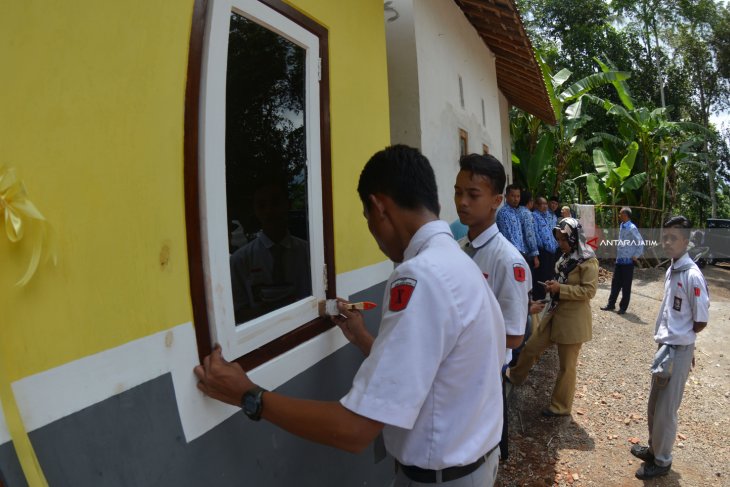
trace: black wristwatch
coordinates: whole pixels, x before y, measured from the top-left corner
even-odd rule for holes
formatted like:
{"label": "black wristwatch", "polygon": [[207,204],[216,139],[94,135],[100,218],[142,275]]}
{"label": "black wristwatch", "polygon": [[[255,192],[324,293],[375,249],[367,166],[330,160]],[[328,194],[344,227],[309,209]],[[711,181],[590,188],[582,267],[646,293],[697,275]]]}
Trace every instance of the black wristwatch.
{"label": "black wristwatch", "polygon": [[262,398],[263,394],[266,390],[258,386],[257,386],[243,393],[241,401],[241,407],[246,415],[252,420],[259,421],[263,410],[263,403]]}

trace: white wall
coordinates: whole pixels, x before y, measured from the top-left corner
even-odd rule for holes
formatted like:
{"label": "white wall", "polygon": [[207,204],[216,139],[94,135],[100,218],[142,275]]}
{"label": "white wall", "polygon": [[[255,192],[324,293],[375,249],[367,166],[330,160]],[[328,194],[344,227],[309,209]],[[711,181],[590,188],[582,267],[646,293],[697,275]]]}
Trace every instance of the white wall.
{"label": "white wall", "polygon": [[421,149],[421,135],[419,101],[419,93],[416,44],[413,14],[413,0],[395,0],[391,4],[398,16],[394,21],[387,21],[396,15],[392,10],[385,10],[385,17],[387,54],[389,101],[390,99],[391,143],[400,143]]}
{"label": "white wall", "polygon": [[500,92],[499,99],[501,126],[501,135],[502,151],[500,155],[494,152],[491,153],[497,157],[498,157],[505,167],[508,184],[514,182],[512,171],[511,154],[511,141],[509,115],[510,104],[506,97]]}
{"label": "white wall", "polygon": [[[414,17],[417,46],[420,115],[422,136],[421,148],[434,167],[439,188],[443,220],[452,221],[457,217],[453,202],[453,186],[458,169],[459,149],[459,127],[468,132],[468,152],[482,153],[482,145],[486,143],[491,154],[500,159],[504,165],[502,122],[499,91],[496,77],[495,58],[458,6],[453,1],[433,0],[417,0],[414,4]],[[462,79],[465,106],[462,109],[459,93],[459,75]],[[482,117],[482,99],[484,103],[485,121]]]}

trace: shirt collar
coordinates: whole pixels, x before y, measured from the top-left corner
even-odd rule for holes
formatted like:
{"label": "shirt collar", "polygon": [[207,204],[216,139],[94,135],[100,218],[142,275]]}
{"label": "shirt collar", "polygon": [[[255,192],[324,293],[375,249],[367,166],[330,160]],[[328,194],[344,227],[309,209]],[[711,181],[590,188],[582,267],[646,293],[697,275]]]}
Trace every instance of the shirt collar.
{"label": "shirt collar", "polygon": [[416,233],[413,236],[404,252],[404,261],[408,260],[416,256],[424,245],[434,236],[441,233],[447,234],[453,238],[449,225],[444,221],[440,220],[436,220],[427,223],[420,227]]}
{"label": "shirt collar", "polygon": [[[265,248],[269,249],[276,244],[262,231],[258,231],[258,237]],[[291,235],[287,232],[285,236],[278,244],[286,248],[290,248],[292,239]]]}
{"label": "shirt collar", "polygon": [[469,243],[472,247],[476,248],[480,248],[485,245],[488,241],[498,233],[500,232],[495,222],[473,240],[470,240]]}
{"label": "shirt collar", "polygon": [[689,267],[694,263],[692,259],[689,256],[688,252],[686,252],[678,259],[672,262],[672,270],[673,272],[685,270]]}

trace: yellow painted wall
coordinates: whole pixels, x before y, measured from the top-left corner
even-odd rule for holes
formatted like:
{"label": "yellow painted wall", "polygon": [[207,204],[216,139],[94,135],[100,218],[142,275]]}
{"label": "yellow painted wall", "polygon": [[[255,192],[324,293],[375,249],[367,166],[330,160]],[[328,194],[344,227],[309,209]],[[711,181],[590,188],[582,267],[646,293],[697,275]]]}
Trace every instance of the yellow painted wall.
{"label": "yellow painted wall", "polygon": [[[28,262],[31,233],[22,244],[10,244],[0,228],[0,358],[9,382],[192,320],[187,267],[183,183],[183,139],[184,95],[192,0],[129,0],[122,3],[93,0],[4,2],[0,12],[0,56],[3,68],[0,84],[0,164],[13,165],[25,182],[31,198],[57,231],[59,266],[44,265],[26,288],[13,287]],[[381,0],[296,0],[293,4],[329,28],[333,173],[337,272],[341,273],[384,260],[367,231],[355,189],[360,170],[371,154],[389,143],[385,41]],[[161,256],[169,252],[169,260],[161,265]]]}
{"label": "yellow painted wall", "polygon": [[336,271],[341,273],[386,260],[375,244],[367,229],[356,187],[360,172],[371,155],[390,144],[386,52],[383,4],[381,0],[292,0],[288,2],[329,29],[331,109],[333,195]]}
{"label": "yellow painted wall", "polygon": [[[32,199],[58,232],[59,266],[44,266],[26,288],[13,287],[25,262],[2,235],[0,247],[2,330],[0,356],[9,361],[6,368],[10,381],[184,322],[191,321],[183,205],[183,123],[187,57],[192,2],[132,0],[122,2],[29,0],[4,3],[0,17],[0,44],[3,74],[0,78],[0,163],[13,165],[25,183]],[[168,244],[170,256],[167,266],[160,266],[160,252]]]}

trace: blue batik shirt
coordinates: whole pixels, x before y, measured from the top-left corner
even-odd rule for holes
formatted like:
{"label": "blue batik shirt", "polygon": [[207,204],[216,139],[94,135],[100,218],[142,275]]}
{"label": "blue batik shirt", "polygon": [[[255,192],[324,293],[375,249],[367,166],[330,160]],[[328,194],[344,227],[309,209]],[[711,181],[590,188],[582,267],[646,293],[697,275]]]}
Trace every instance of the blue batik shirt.
{"label": "blue batik shirt", "polygon": [[461,222],[458,218],[450,224],[450,228],[455,240],[459,240],[466,236],[468,232],[469,227],[461,223]]}
{"label": "blue batik shirt", "polygon": [[619,264],[629,264],[633,263],[633,257],[638,257],[642,255],[643,251],[643,239],[638,229],[633,222],[629,220],[620,224],[616,263]]}
{"label": "blue batik shirt", "polygon": [[535,222],[531,211],[525,206],[518,207],[525,245],[527,250],[526,254],[530,257],[538,256],[539,254],[536,232],[535,231]]}
{"label": "blue batik shirt", "polygon": [[528,251],[524,241],[521,222],[518,209],[512,207],[505,203],[498,211],[496,217],[496,221],[499,231],[508,239],[523,255]]}
{"label": "blue batik shirt", "polygon": [[557,242],[554,237],[552,231],[557,224],[557,219],[553,212],[548,211],[542,212],[538,210],[534,210],[533,215],[538,248],[543,249],[553,254],[557,249]]}

